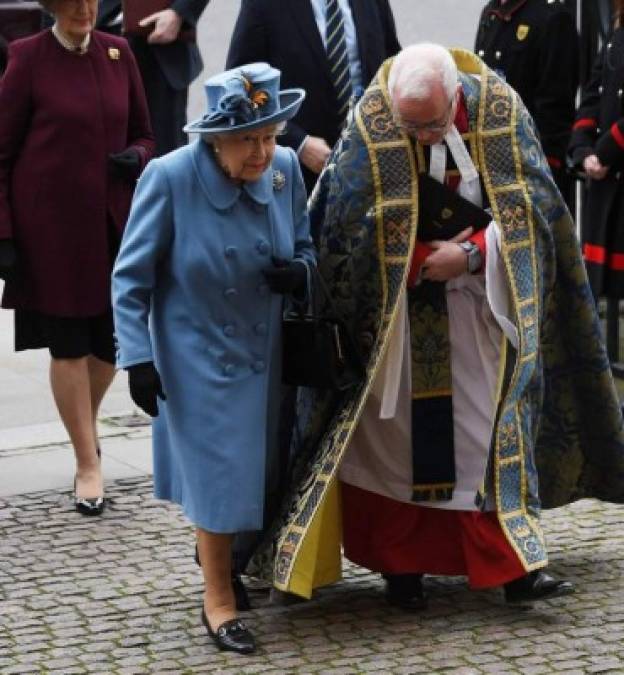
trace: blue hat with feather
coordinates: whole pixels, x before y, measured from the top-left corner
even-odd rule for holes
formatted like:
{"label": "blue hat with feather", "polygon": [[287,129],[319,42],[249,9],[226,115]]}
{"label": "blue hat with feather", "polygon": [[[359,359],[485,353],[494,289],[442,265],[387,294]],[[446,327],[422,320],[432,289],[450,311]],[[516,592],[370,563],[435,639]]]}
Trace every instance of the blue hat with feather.
{"label": "blue hat with feather", "polygon": [[253,63],[225,71],[208,79],[205,83],[208,110],[203,117],[187,124],[184,128],[185,133],[219,134],[251,130],[290,119],[296,114],[305,96],[304,89],[294,89],[280,90],[280,71],[266,63]]}

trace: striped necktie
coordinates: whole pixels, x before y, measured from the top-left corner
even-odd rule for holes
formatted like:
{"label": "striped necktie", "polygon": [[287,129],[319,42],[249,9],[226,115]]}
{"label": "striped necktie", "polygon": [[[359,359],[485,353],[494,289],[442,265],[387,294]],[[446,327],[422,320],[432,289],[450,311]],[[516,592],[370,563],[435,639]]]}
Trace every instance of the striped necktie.
{"label": "striped necktie", "polygon": [[331,77],[337,97],[337,111],[341,121],[345,118],[347,112],[352,91],[352,86],[344,25],[343,15],[337,0],[326,0],[326,51]]}

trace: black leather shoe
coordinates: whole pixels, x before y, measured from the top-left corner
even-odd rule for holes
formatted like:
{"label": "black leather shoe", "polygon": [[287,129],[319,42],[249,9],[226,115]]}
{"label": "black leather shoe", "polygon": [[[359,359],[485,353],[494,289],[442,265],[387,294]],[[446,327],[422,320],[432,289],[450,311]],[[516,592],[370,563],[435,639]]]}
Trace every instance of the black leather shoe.
{"label": "black leather shoe", "polygon": [[566,580],[557,580],[541,570],[537,570],[504,585],[504,593],[506,602],[510,604],[530,603],[535,601],[546,600],[569,595],[575,592],[575,588],[573,584]]}
{"label": "black leather shoe", "polygon": [[252,634],[240,619],[233,619],[225,622],[220,625],[215,632],[211,628],[204,610],[202,609],[201,619],[209,635],[213,640],[219,649],[223,651],[231,651],[243,654],[248,654],[254,652],[256,648],[254,638]]}
{"label": "black leather shoe", "polygon": [[86,516],[100,516],[104,510],[106,503],[105,497],[101,496],[90,498],[81,498],[76,495],[76,477],[74,480],[74,504],[76,511]]}
{"label": "black leather shoe", "polygon": [[382,575],[386,582],[386,588],[385,595],[387,600],[390,604],[399,608],[405,611],[414,612],[422,611],[426,609],[428,605],[428,600],[423,588],[421,574],[384,574]]}
{"label": "black leather shoe", "polygon": [[[252,609],[252,606],[245,586],[240,575],[232,573],[232,587],[234,594],[236,607],[237,611],[248,611]],[[196,544],[195,549],[194,558],[197,565],[201,566],[198,549]]]}

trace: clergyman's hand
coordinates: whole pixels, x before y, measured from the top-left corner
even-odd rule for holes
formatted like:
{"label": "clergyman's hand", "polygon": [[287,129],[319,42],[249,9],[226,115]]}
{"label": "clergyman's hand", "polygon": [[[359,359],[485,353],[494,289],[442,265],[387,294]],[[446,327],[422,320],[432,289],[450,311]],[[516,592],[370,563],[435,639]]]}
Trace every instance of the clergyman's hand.
{"label": "clergyman's hand", "polygon": [[315,174],[319,174],[322,170],[328,157],[331,153],[331,149],[327,143],[323,138],[312,136],[308,136],[302,148],[299,153],[299,158],[302,164]]}
{"label": "clergyman's hand", "polygon": [[444,282],[457,277],[467,272],[467,256],[464,250],[457,245],[468,239],[473,233],[473,228],[470,226],[448,241],[442,241],[436,240],[428,242],[428,246],[434,250],[425,260],[423,264],[421,278],[431,281]]}
{"label": "clergyman's hand", "polygon": [[175,41],[179,34],[183,21],[179,14],[175,11],[171,9],[165,9],[150,15],[142,19],[138,24],[143,27],[154,24],[154,28],[147,38],[147,42],[151,44],[168,44]]}

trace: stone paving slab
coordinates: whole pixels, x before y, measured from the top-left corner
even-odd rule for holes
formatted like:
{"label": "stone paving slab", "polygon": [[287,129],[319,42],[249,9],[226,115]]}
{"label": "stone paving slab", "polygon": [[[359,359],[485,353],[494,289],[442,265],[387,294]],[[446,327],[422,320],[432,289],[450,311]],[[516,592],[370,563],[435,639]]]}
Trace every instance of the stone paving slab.
{"label": "stone paving slab", "polygon": [[193,532],[175,507],[152,499],[149,478],[119,480],[107,488],[112,503],[102,519],[87,519],[74,512],[68,494],[50,491],[0,499],[0,672],[7,675],[29,673],[115,675],[151,673],[398,673],[442,673],[450,675],[624,673],[624,554],[623,507],[587,501],[545,513],[544,522],[551,553],[551,570],[577,582],[578,594],[526,610],[504,606],[499,590],[470,592],[461,578],[426,578],[431,608],[425,613],[410,616],[384,604],[379,577],[347,564],[343,582],[319,592],[314,600],[286,607],[270,606],[266,589],[252,582],[253,611],[246,616],[261,646],[258,653],[249,657],[217,652],[200,625],[201,575],[192,558]]}
{"label": "stone paving slab", "polygon": [[[54,445],[65,445],[69,447],[69,437],[60,419],[53,421],[22,426],[8,427],[3,427],[0,436],[0,458],[8,456],[29,454],[35,449],[44,449]],[[135,412],[129,413],[124,410],[124,414],[120,413],[113,415],[98,418],[98,435],[100,439],[113,438],[139,434],[151,437],[151,427],[149,419],[145,414]]]}
{"label": "stone paving slab", "polygon": [[[12,496],[48,490],[62,490],[72,484],[75,472],[74,452],[60,421],[53,423],[0,430],[0,499]],[[144,476],[152,473],[151,426],[148,418],[144,414],[129,413],[100,419],[98,425],[105,485],[112,480]]]}

